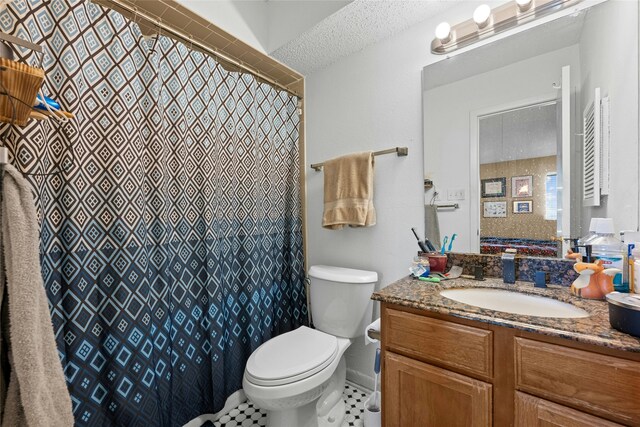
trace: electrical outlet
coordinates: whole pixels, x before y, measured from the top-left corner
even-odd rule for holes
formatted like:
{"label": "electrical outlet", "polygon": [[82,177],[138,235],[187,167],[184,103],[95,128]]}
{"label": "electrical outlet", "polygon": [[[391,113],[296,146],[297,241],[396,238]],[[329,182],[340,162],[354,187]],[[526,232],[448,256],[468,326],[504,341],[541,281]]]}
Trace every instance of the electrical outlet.
{"label": "electrical outlet", "polygon": [[464,200],[465,198],[465,190],[463,189],[449,189],[447,193],[447,198],[449,201],[460,200]]}

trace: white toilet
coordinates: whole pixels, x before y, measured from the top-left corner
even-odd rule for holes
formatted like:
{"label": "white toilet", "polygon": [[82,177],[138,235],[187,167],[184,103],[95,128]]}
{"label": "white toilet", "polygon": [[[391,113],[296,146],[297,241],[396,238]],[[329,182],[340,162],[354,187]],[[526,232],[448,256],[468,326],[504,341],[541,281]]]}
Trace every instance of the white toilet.
{"label": "white toilet", "polygon": [[271,427],[317,427],[340,426],[345,416],[345,403],[342,397],[346,375],[346,366],[343,354],[351,343],[351,339],[362,335],[367,324],[371,321],[372,305],[370,298],[378,278],[374,272],[327,266],[312,266],[309,271],[312,320],[317,329],[311,329],[304,326],[269,340],[254,351],[248,360],[243,379],[244,392],[255,405],[267,411],[267,425]]}

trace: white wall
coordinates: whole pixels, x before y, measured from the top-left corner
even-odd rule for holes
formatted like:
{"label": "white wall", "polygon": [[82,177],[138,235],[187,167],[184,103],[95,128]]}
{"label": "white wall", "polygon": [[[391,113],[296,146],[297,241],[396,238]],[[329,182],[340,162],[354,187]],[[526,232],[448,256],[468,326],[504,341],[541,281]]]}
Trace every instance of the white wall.
{"label": "white wall", "polygon": [[267,0],[176,0],[181,4],[246,43],[258,50],[265,53],[271,53],[289,41],[299,36],[325,18],[354,0]]}
{"label": "white wall", "polygon": [[[586,19],[581,42],[580,56],[582,73],[581,107],[578,114],[581,119],[583,109],[593,97],[595,87],[600,87],[602,96],[610,96],[611,105],[611,182],[612,194],[605,198],[599,208],[585,208],[583,214],[583,230],[587,231],[590,217],[612,217],[617,230],[638,230],[638,190],[635,184],[639,181],[638,167],[638,2],[617,0],[608,2],[589,11]],[[628,54],[633,45],[633,55]]]}
{"label": "white wall", "polygon": [[179,3],[188,8],[232,35],[260,51],[266,52],[268,33],[267,10],[267,2],[260,0],[246,0],[242,1],[220,0],[213,1],[207,0],[177,0]]}
{"label": "white wall", "polygon": [[[465,189],[466,200],[457,202],[461,208],[454,210],[441,210],[439,214],[441,236],[457,233],[456,251],[477,252],[478,248],[471,248],[471,235],[476,231],[471,229],[470,217],[471,213],[470,204],[470,117],[473,112],[494,108],[497,112],[506,104],[529,100],[542,96],[552,99],[556,97],[556,91],[552,87],[552,83],[561,81],[561,70],[564,65],[571,65],[573,71],[578,69],[578,47],[574,45],[453,83],[437,87],[424,93],[425,145],[428,149],[425,159],[425,176],[433,180],[438,191],[446,201],[447,189]],[[426,197],[430,199],[431,191]]]}

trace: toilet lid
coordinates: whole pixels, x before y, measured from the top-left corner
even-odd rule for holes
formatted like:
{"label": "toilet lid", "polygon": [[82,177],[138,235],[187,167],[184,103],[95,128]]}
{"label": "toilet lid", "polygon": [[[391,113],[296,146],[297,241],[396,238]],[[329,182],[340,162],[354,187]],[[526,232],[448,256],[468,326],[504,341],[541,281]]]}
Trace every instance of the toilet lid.
{"label": "toilet lid", "polygon": [[247,378],[253,383],[259,385],[283,385],[306,378],[322,370],[334,360],[338,351],[337,337],[303,326],[295,330],[276,337],[263,344],[253,352],[247,363],[246,370]]}

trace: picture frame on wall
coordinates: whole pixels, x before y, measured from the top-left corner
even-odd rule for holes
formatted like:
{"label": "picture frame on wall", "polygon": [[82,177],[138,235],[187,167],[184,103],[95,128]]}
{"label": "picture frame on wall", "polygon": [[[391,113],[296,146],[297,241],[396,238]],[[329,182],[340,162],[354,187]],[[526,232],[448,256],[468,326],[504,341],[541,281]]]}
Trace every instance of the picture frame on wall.
{"label": "picture frame on wall", "polygon": [[507,218],[507,201],[496,201],[494,202],[483,202],[483,218]]}
{"label": "picture frame on wall", "polygon": [[533,201],[531,200],[519,200],[513,202],[513,213],[516,214],[531,214],[533,211]]}
{"label": "picture frame on wall", "polygon": [[512,198],[527,197],[533,197],[533,176],[529,175],[530,176],[518,176],[512,177]]}
{"label": "picture frame on wall", "polygon": [[497,178],[481,179],[481,198],[500,197],[506,197],[506,177]]}

